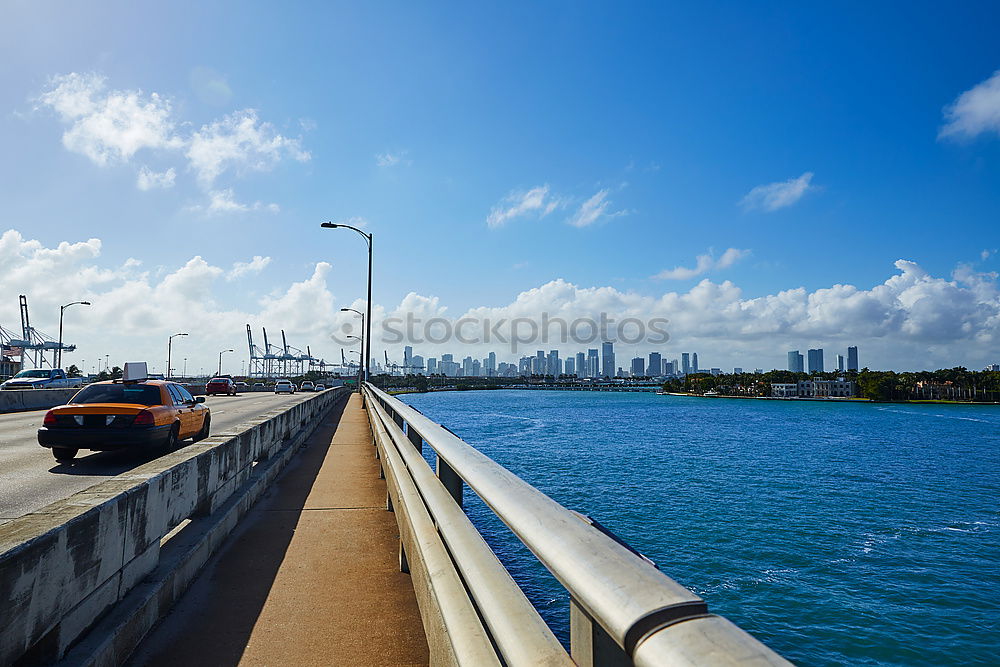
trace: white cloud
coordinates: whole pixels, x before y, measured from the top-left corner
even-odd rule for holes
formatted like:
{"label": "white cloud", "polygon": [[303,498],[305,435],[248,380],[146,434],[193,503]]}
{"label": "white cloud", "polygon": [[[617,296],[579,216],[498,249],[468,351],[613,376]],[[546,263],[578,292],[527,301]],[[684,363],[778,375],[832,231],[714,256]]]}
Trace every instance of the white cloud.
{"label": "white cloud", "polygon": [[137,187],[141,190],[146,191],[157,188],[166,189],[173,187],[175,184],[176,171],[172,167],[163,172],[155,172],[151,170],[146,166],[142,166],[137,177]]}
{"label": "white cloud", "polygon": [[271,257],[267,257],[255,255],[250,262],[235,262],[232,269],[227,273],[226,278],[229,282],[245,276],[250,275],[258,274],[272,262]]}
{"label": "white cloud", "polygon": [[550,196],[550,190],[548,185],[540,185],[525,191],[512,190],[501,202],[494,206],[487,218],[487,223],[490,228],[499,227],[516,218],[531,214],[538,214],[540,218],[548,215],[562,204],[558,198]]}
{"label": "white cloud", "polygon": [[408,151],[404,150],[393,153],[393,152],[386,152],[380,153],[375,156],[377,166],[384,168],[393,167],[399,165],[409,165],[413,161],[406,158]]}
{"label": "white cloud", "polygon": [[50,88],[37,99],[39,103],[56,111],[64,122],[71,125],[63,134],[63,144],[68,150],[87,156],[96,164],[103,166],[118,162],[128,162],[135,153],[143,149],[177,149],[183,145],[183,140],[175,134],[170,103],[155,93],[146,96],[139,90],[126,91],[107,90],[105,78],[95,74],[72,73],[53,77],[50,82]]}
{"label": "white cloud", "polygon": [[760,209],[767,211],[773,211],[793,205],[809,191],[817,188],[810,184],[813,177],[813,172],[805,172],[801,176],[786,181],[757,186],[744,196],[740,203],[745,210]]}
{"label": "white cloud", "polygon": [[[140,90],[108,90],[105,77],[95,74],[70,73],[53,77],[48,88],[37,100],[39,107],[53,109],[69,127],[63,134],[63,143],[68,150],[85,155],[98,165],[126,164],[141,150],[157,150],[165,155],[186,158],[188,168],[195,173],[199,185],[209,196],[208,211],[213,213],[236,212],[251,210],[278,210],[275,204],[239,204],[230,189],[220,189],[215,185],[218,178],[229,171],[238,176],[253,171],[268,171],[287,157],[304,163],[311,157],[298,139],[283,136],[269,123],[260,120],[253,109],[238,111],[205,125],[186,137],[177,132],[170,101],[154,92],[147,96]],[[210,95],[216,104],[226,101],[230,92],[224,78],[210,70],[197,67],[192,80],[199,95]],[[170,167],[162,172],[155,172],[142,165],[137,174],[136,185],[141,190],[174,187],[177,169]]]}
{"label": "white cloud", "polygon": [[[253,325],[255,338],[263,325],[280,337],[279,329],[285,329],[290,344],[303,348],[310,345],[315,356],[339,357],[339,351],[329,338],[340,307],[327,285],[331,265],[320,262],[303,280],[275,288],[266,298],[250,299],[248,307],[238,308],[223,304],[218,292],[230,275],[242,271],[240,291],[251,292],[256,272],[269,264],[269,257],[254,257],[250,262],[237,262],[229,272],[198,255],[178,266],[165,267],[162,273],[141,270],[141,262],[132,258],[117,266],[101,262],[102,242],[96,239],[48,247],[11,229],[0,236],[0,294],[7,295],[28,294],[32,324],[50,335],[57,333],[59,306],[70,300],[89,300],[93,306],[76,308],[66,314],[66,341],[78,345],[78,351],[66,354],[66,363],[80,365],[85,358],[89,367],[108,352],[112,364],[120,365],[126,361],[146,360],[163,372],[167,336],[180,330],[192,333],[188,338],[173,340],[176,358],[189,357],[188,369],[215,368],[218,349],[233,347],[246,356],[246,323]],[[9,329],[19,328],[18,302],[14,297],[0,299],[0,324]]]}
{"label": "white cloud", "polygon": [[603,217],[615,217],[626,215],[627,211],[608,212],[608,208],[612,202],[606,198],[609,193],[609,189],[602,189],[596,193],[584,202],[567,222],[571,225],[577,227],[583,227],[588,226],[596,222]]}
{"label": "white cloud", "polygon": [[943,110],[946,123],[939,132],[938,138],[953,137],[971,139],[983,133],[991,132],[1000,134],[1000,69],[989,78],[963,93],[950,105]]}
{"label": "white cloud", "polygon": [[724,269],[731,266],[741,259],[750,254],[749,250],[733,248],[729,248],[716,260],[711,253],[697,255],[695,267],[691,268],[678,266],[672,269],[662,271],[651,277],[655,279],[676,280],[684,280],[693,278],[715,269]]}
{"label": "white cloud", "polygon": [[298,139],[290,139],[275,132],[271,124],[259,121],[255,110],[247,109],[227,116],[221,120],[205,125],[191,137],[186,154],[203,187],[211,187],[217,177],[230,168],[240,171],[265,171],[270,169],[287,155],[299,161],[308,161],[311,155],[302,149]]}
{"label": "white cloud", "polygon": [[252,204],[245,204],[236,200],[232,188],[220,190],[212,190],[208,192],[208,205],[197,205],[190,207],[191,211],[205,213],[209,215],[217,215],[231,213],[241,213],[253,211],[264,211],[277,214],[281,208],[275,203],[265,203],[257,201]]}

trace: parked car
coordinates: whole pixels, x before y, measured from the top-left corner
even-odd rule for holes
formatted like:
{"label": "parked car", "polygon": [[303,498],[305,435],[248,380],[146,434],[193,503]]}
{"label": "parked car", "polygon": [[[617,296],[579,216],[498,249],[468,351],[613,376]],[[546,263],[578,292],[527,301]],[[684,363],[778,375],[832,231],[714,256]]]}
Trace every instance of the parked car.
{"label": "parked car", "polygon": [[40,445],[51,449],[56,461],[65,462],[74,459],[80,449],[103,451],[132,447],[161,447],[169,452],[182,440],[188,438],[198,441],[209,437],[211,416],[203,397],[194,397],[181,385],[173,382],[156,380],[123,381],[115,380],[91,384],[77,392],[67,404],[53,408],[47,412],[36,436]]}
{"label": "parked car", "polygon": [[300,391],[314,391],[315,387],[313,381],[303,381],[300,387]]}
{"label": "parked car", "polygon": [[206,385],[206,394],[210,396],[218,394],[222,394],[234,396],[237,394],[237,387],[235,382],[231,378],[219,377],[211,379]]}
{"label": "parked car", "polygon": [[8,380],[0,384],[0,390],[56,389],[82,387],[83,379],[79,377],[71,378],[61,369],[32,369],[21,371]]}
{"label": "parked car", "polygon": [[289,380],[278,380],[274,386],[274,393],[276,394],[283,393],[294,394],[296,390],[296,386]]}

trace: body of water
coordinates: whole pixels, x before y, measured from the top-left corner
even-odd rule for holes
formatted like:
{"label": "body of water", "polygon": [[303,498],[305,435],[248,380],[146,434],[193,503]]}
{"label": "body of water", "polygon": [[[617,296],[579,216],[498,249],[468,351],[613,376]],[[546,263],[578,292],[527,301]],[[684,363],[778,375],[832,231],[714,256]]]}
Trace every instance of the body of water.
{"label": "body of water", "polygon": [[[730,619],[791,660],[806,665],[881,665],[1000,664],[1000,406],[892,405],[712,399],[617,393],[504,390],[413,394],[400,397],[565,506],[592,516],[657,563],[663,572],[708,600],[710,610]],[[471,517],[553,628],[565,641],[568,624],[567,594],[471,492],[466,504]]]}

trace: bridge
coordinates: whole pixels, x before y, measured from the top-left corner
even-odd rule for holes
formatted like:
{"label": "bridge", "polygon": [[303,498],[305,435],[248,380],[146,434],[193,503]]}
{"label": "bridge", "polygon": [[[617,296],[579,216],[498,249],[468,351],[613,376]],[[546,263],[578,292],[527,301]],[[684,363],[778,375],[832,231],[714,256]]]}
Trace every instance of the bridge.
{"label": "bridge", "polygon": [[[0,531],[0,664],[291,664],[628,665],[772,665],[789,663],[731,622],[710,612],[708,603],[667,576],[598,523],[562,506],[402,401],[368,384],[357,394],[343,388],[279,399],[268,395],[212,405],[220,414],[212,437],[156,459],[121,462],[100,474],[101,461],[82,460],[84,469],[34,502],[6,503]],[[475,493],[568,592],[570,635],[566,647],[558,640],[465,513],[462,503],[466,492]],[[2,421],[40,419],[38,411],[0,416],[5,450],[23,447],[27,422],[16,427]],[[26,498],[37,479],[26,475],[12,485]]]}

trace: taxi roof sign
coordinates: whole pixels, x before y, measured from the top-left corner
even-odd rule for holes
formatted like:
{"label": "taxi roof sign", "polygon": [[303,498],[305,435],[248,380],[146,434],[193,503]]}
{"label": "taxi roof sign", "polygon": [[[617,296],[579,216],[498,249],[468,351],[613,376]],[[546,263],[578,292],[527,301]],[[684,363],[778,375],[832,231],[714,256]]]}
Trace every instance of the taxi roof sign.
{"label": "taxi roof sign", "polygon": [[125,364],[122,378],[123,382],[133,382],[148,379],[147,362],[126,362]]}

